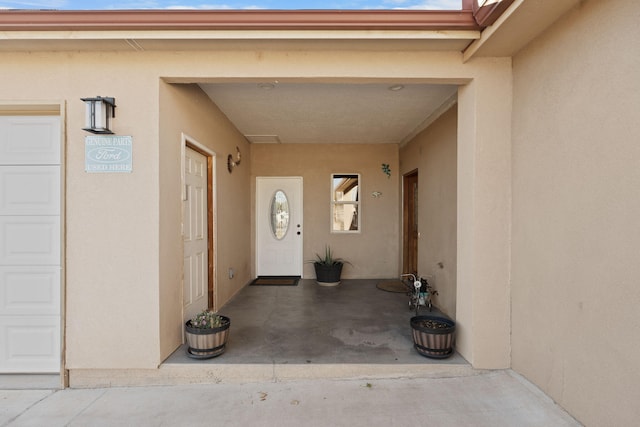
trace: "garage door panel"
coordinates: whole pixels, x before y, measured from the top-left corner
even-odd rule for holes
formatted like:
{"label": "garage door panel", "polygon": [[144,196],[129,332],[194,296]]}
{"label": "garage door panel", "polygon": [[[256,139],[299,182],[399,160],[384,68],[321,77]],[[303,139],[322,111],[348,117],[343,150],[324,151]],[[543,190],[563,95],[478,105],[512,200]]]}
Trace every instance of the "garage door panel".
{"label": "garage door panel", "polygon": [[56,267],[0,267],[0,315],[60,315],[60,268]]}
{"label": "garage door panel", "polygon": [[58,215],[60,211],[60,166],[0,166],[0,215]]}
{"label": "garage door panel", "polygon": [[61,159],[59,142],[60,136],[60,122],[58,117],[38,116],[19,117],[15,116],[0,117],[0,163],[18,165],[59,164]]}
{"label": "garage door panel", "polygon": [[6,216],[0,218],[0,236],[2,243],[0,250],[0,266],[21,265],[60,265],[60,221],[58,216]]}
{"label": "garage door panel", "polygon": [[4,372],[21,373],[54,373],[60,371],[60,337],[59,318],[55,316],[22,317],[18,316],[0,316],[0,347],[2,351],[0,355],[0,364]]}
{"label": "garage door panel", "polygon": [[61,196],[61,124],[59,116],[0,116],[0,373],[61,373],[61,279],[62,275]]}

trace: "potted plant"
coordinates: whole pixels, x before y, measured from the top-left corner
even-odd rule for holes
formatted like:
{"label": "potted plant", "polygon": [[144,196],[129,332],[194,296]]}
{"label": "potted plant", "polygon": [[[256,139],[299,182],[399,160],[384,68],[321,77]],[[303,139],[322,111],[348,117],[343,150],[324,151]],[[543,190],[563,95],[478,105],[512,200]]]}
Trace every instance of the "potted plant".
{"label": "potted plant", "polygon": [[316,259],[312,260],[315,270],[317,283],[322,286],[337,286],[340,282],[341,272],[344,264],[349,264],[351,263],[341,258],[334,258],[330,246],[326,245],[324,256],[316,253]]}
{"label": "potted plant", "polygon": [[229,332],[230,322],[230,318],[216,313],[209,310],[204,310],[185,323],[185,333],[188,346],[187,352],[190,357],[200,359],[206,359],[218,356],[224,352]]}
{"label": "potted plant", "polygon": [[430,358],[439,359],[447,358],[453,354],[455,327],[455,322],[452,320],[443,316],[433,315],[421,315],[412,317],[410,321],[415,349],[422,355]]}

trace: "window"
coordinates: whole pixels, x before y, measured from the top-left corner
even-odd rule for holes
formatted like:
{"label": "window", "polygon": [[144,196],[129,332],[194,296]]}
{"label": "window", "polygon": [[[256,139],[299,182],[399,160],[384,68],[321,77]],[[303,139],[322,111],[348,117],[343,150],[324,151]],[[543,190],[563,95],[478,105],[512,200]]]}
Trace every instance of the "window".
{"label": "window", "polygon": [[270,223],[273,236],[278,240],[282,240],[285,236],[289,227],[289,212],[288,199],[285,193],[281,190],[277,190],[271,199],[270,208]]}
{"label": "window", "polygon": [[332,174],[332,189],[331,216],[332,219],[331,232],[360,232],[360,226],[359,185],[360,178],[358,174]]}

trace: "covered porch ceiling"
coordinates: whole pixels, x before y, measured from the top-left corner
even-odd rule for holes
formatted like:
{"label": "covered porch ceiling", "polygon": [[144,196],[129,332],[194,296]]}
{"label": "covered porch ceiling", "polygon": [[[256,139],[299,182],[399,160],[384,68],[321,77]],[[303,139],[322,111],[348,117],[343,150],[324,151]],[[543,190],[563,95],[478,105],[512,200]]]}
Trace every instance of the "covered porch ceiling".
{"label": "covered porch ceiling", "polygon": [[352,144],[381,143],[403,144],[407,142],[456,102],[457,86],[452,85],[383,83],[282,83],[271,79],[257,83],[211,83],[201,84],[202,88],[250,143],[348,143]]}

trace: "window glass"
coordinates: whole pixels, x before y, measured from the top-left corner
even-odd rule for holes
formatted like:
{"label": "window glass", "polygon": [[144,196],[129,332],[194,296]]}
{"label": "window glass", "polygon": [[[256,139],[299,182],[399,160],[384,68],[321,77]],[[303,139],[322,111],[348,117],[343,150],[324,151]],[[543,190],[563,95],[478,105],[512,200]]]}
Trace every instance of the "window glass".
{"label": "window glass", "polygon": [[332,174],[332,201],[331,205],[332,211],[332,220],[331,231],[336,232],[358,232],[360,228],[359,186],[360,182],[359,174]]}
{"label": "window glass", "polygon": [[278,240],[284,239],[289,227],[289,212],[288,199],[286,195],[282,190],[278,190],[274,194],[271,201],[270,210],[270,220],[271,230],[274,236]]}

